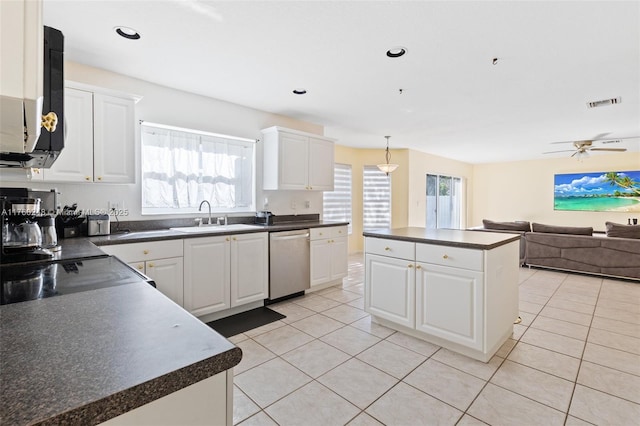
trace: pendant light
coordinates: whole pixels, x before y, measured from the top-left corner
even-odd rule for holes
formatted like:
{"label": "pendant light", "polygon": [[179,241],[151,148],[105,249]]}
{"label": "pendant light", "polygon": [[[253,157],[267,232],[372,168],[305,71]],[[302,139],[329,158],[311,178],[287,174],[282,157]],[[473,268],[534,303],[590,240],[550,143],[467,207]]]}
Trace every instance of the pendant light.
{"label": "pendant light", "polygon": [[390,136],[385,136],[386,140],[387,140],[386,147],[385,155],[386,163],[380,164],[377,165],[380,171],[384,172],[387,176],[392,172],[397,169],[398,165],[399,164],[391,164],[390,161],[389,140]]}

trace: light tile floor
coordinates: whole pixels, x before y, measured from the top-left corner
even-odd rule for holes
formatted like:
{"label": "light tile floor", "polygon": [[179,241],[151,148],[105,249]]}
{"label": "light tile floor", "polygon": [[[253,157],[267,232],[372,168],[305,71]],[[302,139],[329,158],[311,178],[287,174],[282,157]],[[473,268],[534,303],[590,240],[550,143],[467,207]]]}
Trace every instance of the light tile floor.
{"label": "light tile floor", "polygon": [[514,326],[514,334],[488,363],[483,363],[375,324],[363,310],[364,265],[362,255],[350,256],[349,275],[342,284],[270,307],[286,315],[285,319],[231,338],[243,351],[243,359],[234,372],[234,424],[248,425],[418,425],[422,424],[463,425],[636,425],[640,425],[640,283],[524,268],[520,272],[520,307],[522,323]]}

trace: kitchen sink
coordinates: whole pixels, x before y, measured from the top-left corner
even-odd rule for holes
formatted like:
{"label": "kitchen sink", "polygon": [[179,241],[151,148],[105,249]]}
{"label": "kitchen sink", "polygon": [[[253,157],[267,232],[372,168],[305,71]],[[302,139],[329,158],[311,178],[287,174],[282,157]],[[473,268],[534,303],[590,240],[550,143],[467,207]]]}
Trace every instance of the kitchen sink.
{"label": "kitchen sink", "polygon": [[212,233],[229,232],[243,230],[255,229],[264,228],[258,225],[240,224],[231,224],[229,225],[206,225],[186,227],[182,227],[170,228],[170,230],[175,231],[187,233]]}

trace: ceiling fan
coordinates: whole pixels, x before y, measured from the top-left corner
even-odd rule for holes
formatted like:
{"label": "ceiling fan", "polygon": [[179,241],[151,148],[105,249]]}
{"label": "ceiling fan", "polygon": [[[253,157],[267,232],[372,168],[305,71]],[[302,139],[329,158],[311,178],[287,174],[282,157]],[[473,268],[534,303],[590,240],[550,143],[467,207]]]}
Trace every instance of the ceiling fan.
{"label": "ceiling fan", "polygon": [[625,139],[635,139],[639,137],[625,137],[609,139],[600,139],[610,133],[604,133],[596,136],[590,140],[566,141],[556,142],[552,142],[552,144],[561,144],[570,143],[574,145],[574,149],[554,151],[545,152],[542,154],[547,154],[565,152],[570,152],[574,153],[570,157],[576,157],[579,159],[588,157],[590,151],[599,151],[622,152],[628,151],[626,148],[616,148],[598,147],[594,146],[594,142],[598,142],[601,144],[610,144],[619,143]]}

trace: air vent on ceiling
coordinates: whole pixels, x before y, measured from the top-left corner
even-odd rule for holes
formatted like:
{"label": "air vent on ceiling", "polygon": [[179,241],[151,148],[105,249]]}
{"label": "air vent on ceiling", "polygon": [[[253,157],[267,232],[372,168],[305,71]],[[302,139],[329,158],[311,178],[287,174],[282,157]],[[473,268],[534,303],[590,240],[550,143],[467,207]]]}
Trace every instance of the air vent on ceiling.
{"label": "air vent on ceiling", "polygon": [[621,97],[617,97],[615,98],[607,99],[603,100],[593,101],[587,103],[588,108],[593,108],[600,107],[608,105],[612,105],[621,103]]}

